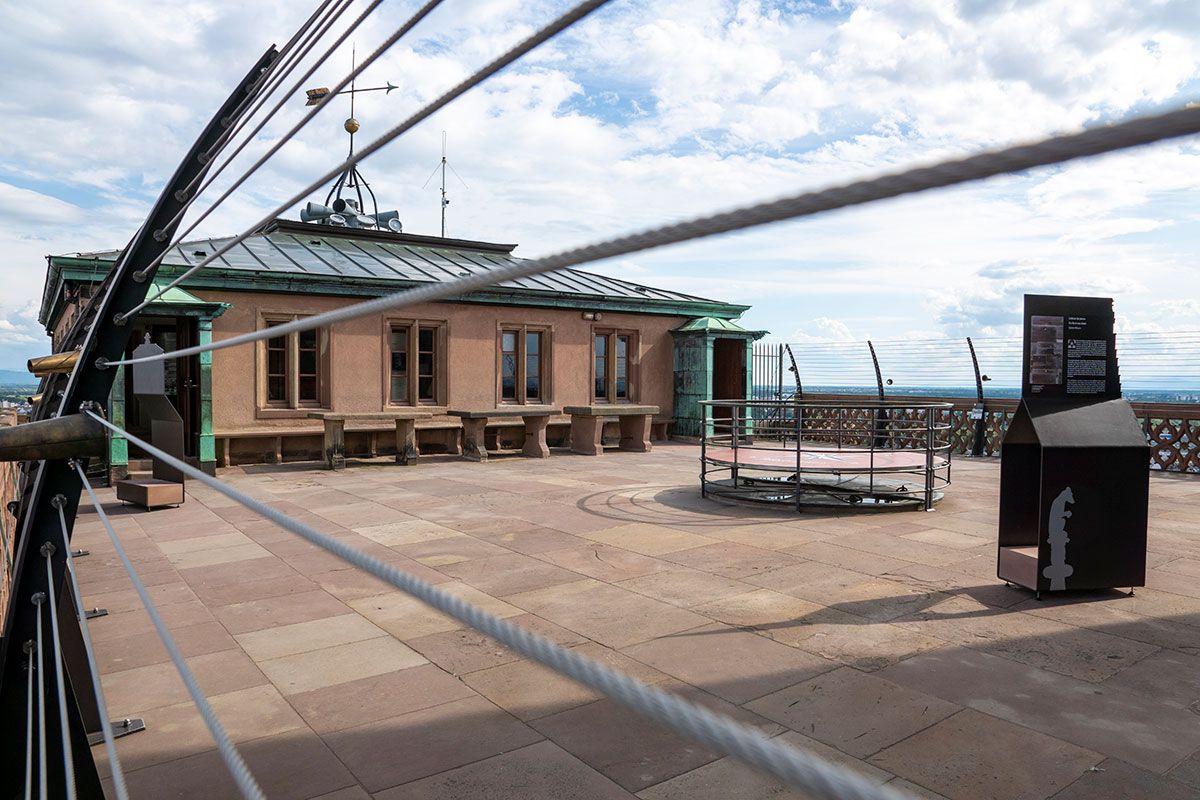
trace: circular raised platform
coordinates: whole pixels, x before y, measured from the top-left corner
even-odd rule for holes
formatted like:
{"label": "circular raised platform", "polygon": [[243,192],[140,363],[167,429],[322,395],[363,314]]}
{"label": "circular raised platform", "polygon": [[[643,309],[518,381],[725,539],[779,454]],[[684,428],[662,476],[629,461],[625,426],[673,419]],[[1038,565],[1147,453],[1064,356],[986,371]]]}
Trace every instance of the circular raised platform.
{"label": "circular raised platform", "polygon": [[947,403],[895,403],[867,399],[850,403],[807,403],[794,399],[771,401],[703,401],[705,412],[700,486],[705,495],[726,501],[787,506],[799,510],[810,506],[866,509],[911,508],[932,509],[950,482],[951,405]]}
{"label": "circular raised platform", "polygon": [[[800,449],[799,460],[794,445],[789,448],[739,447],[736,452],[730,447],[707,447],[705,457],[711,463],[722,464],[776,471],[797,471],[798,465],[801,472],[828,473],[877,471],[905,471],[926,468],[927,458],[924,450],[882,450],[856,449],[828,450],[820,449],[808,450]],[[935,461],[941,461],[940,455]]]}

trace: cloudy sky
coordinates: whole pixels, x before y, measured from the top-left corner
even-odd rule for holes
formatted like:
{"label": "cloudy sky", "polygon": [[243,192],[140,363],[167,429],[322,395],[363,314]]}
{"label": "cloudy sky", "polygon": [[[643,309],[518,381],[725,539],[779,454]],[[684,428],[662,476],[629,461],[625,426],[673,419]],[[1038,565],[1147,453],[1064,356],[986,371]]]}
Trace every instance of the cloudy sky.
{"label": "cloudy sky", "polygon": [[[452,179],[448,235],[521,244],[517,255],[531,256],[689,215],[1177,106],[1200,98],[1200,4],[1192,0],[1022,2],[1018,0],[834,0],[830,2],[618,1],[423,124],[362,165],[384,208],[398,208],[407,232],[438,233],[437,188],[421,187],[438,162],[442,130],[449,132],[450,161],[467,185]],[[1113,295],[1124,331],[1200,330],[1200,276],[1194,256],[1199,239],[1200,140],[1186,140],[603,263],[595,269],[638,281],[753,306],[743,323],[783,339],[890,339],[1012,334],[1025,291]],[[121,246],[128,240],[199,128],[269,42],[283,43],[312,8],[296,1],[53,0],[23,5],[0,31],[0,368],[16,368],[47,345],[36,319],[47,255]],[[567,7],[542,0],[449,0],[364,75],[363,84],[396,83],[397,92],[364,95],[358,107],[362,140],[370,140]],[[327,109],[199,229],[206,236],[236,233],[344,157],[346,107]],[[386,0],[353,37],[360,53],[369,52],[410,14],[417,3]],[[294,97],[227,174],[236,174],[306,111]],[[309,82],[332,86],[350,66],[348,45]],[[355,0],[344,25],[366,4]]]}

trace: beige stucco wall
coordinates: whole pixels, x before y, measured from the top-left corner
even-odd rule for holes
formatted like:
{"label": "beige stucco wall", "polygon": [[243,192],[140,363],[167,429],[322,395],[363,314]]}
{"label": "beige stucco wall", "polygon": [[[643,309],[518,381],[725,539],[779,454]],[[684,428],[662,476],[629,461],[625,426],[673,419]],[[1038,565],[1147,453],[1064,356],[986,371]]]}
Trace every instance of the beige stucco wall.
{"label": "beige stucco wall", "polygon": [[[634,402],[659,405],[664,415],[670,415],[673,386],[673,341],[669,332],[686,318],[603,312],[599,323],[583,319],[581,310],[547,309],[529,307],[433,303],[341,323],[331,328],[328,359],[331,410],[346,412],[379,411],[385,409],[388,323],[401,320],[445,321],[448,334],[446,404],[440,408],[488,409],[497,405],[497,331],[501,324],[521,323],[551,327],[550,386],[546,403],[559,406],[588,404],[590,400],[592,331],[597,328],[629,329],[639,331]],[[214,351],[212,377],[213,428],[217,438],[230,432],[272,428],[321,430],[320,422],[304,419],[304,412],[258,408],[258,374],[261,364],[256,344]],[[213,341],[256,330],[264,314],[313,314],[349,305],[354,299],[282,294],[192,290],[199,298],[233,304],[213,325]]]}

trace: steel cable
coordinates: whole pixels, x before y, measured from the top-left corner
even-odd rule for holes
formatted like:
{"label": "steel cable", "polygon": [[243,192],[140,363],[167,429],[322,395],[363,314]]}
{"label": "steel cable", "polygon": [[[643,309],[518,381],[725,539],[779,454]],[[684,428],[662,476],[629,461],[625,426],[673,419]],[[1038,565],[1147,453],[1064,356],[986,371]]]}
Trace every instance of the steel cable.
{"label": "steel cable", "polygon": [[[179,358],[345,321],[414,303],[442,300],[505,281],[696,239],[987,178],[1200,132],[1200,106],[1187,108],[1009,148],[979,154],[774,200],[650,229],[536,259],[511,264],[444,283],[421,286],[384,297],[207,344],[142,358],[107,362],[108,366]],[[286,209],[356,159],[351,159],[299,194],[249,230],[230,241],[194,269],[219,257],[274,217],[279,210]],[[533,40],[544,40],[553,34],[544,29],[478,74],[493,72],[516,58],[515,52],[531,49]],[[605,2],[592,0],[581,5],[551,26],[560,30]],[[427,108],[437,110],[479,81],[473,76]],[[387,133],[367,149],[377,149],[399,134]],[[406,129],[407,121],[394,130]]]}
{"label": "steel cable", "polygon": [[100,672],[96,660],[85,609],[83,605],[82,596],[75,571],[74,557],[71,551],[65,516],[61,502],[54,503],[58,513],[62,538],[62,545],[66,554],[66,573],[70,580],[74,604],[74,610],[79,622],[91,679],[93,691],[95,695],[104,743],[109,762],[110,773],[117,800],[128,800],[128,793],[123,772],[115,747],[115,740],[100,679]]}
{"label": "steel cable", "polygon": [[[220,257],[289,208],[332,179],[371,155],[472,88],[519,59],[527,53],[585,17],[611,0],[586,0],[521,42],[390,130],[310,184],[253,225],[182,274],[160,292],[155,298]],[[151,300],[146,300],[118,318],[124,319],[140,310]],[[280,140],[280,145],[286,142],[286,138]],[[424,8],[431,8],[431,3]]]}
{"label": "steel cable", "polygon": [[47,800],[48,794],[48,772],[46,748],[45,711],[45,698],[43,628],[44,593],[38,592],[33,595],[32,600],[37,607],[37,623],[36,644],[38,687],[38,746],[39,776],[39,797],[43,800]]}
{"label": "steel cable", "polygon": [[89,410],[87,414],[107,428],[122,435],[149,454],[282,527],[495,640],[619,702],[638,713],[655,720],[703,744],[762,769],[792,787],[827,800],[903,800],[907,795],[880,786],[848,769],[768,737],[757,730],[581,656],[536,633],[503,620],[427,582],[383,562],[294,519],[109,423]]}
{"label": "steel cable", "polygon": [[[175,241],[147,266],[143,273],[161,264],[172,249],[182,244],[184,239],[218,206],[225,200],[292,138],[335,97],[360,74],[441,3],[444,0],[430,0],[370,55],[339,82],[315,107],[253,164],[182,233],[176,237]],[[293,94],[308,78],[383,0],[374,0],[306,73],[293,85]],[[156,293],[123,315],[122,319],[135,313],[205,266],[205,261],[186,271]],[[198,190],[197,195],[206,190],[220,170]],[[277,112],[286,95],[271,113]],[[229,159],[231,160],[242,150],[241,146]],[[251,133],[251,137],[261,130],[261,126]]]}
{"label": "steel cable", "polygon": [[[265,800],[265,796],[208,702],[170,633],[149,596],[147,591],[125,551],[111,523],[80,464],[72,461],[73,466],[97,513],[113,545],[116,552],[143,604],[160,639],[175,665],[186,688],[208,728],[229,771],[243,797],[247,800]],[[132,442],[133,437],[123,433]]]}
{"label": "steel cable", "polygon": [[26,745],[25,800],[32,800],[33,770],[34,751],[33,726],[34,715],[33,710],[33,701],[34,693],[33,689],[34,661],[33,642],[26,642],[27,664],[27,710]]}
{"label": "steel cable", "polygon": [[61,743],[64,761],[64,779],[68,800],[74,800],[76,792],[73,757],[67,713],[65,682],[63,670],[63,662],[57,615],[57,603],[53,588],[55,584],[52,565],[52,558],[55,548],[48,542],[43,548],[47,580],[47,597],[49,601],[49,611],[53,649],[52,653],[55,662]]}
{"label": "steel cable", "polygon": [[[265,126],[302,85],[333,52],[383,0],[375,0],[360,15],[308,69],[259,121],[256,126],[241,142],[236,149],[209,174],[199,172],[182,191],[189,196],[174,217],[165,224],[163,228],[170,228],[181,219],[191,206],[208,188]],[[224,194],[210,205],[201,216],[188,227],[164,253],[176,246],[194,229],[261,165],[264,157],[252,167]],[[257,112],[257,108],[240,117],[237,129],[226,132],[205,155],[211,157],[221,150],[232,137],[248,124],[251,117]],[[353,0],[343,0],[342,5],[336,8],[310,42],[308,50],[324,36]],[[280,77],[280,84],[299,62],[299,58]],[[161,262],[161,256],[145,269],[149,270]],[[266,96],[261,99],[265,105]],[[203,184],[196,188],[202,180]]]}

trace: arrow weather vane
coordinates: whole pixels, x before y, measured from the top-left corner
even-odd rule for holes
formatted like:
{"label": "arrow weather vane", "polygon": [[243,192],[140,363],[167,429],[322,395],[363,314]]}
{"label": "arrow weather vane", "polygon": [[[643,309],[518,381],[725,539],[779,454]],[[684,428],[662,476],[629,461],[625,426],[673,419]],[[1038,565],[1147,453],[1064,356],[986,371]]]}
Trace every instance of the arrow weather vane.
{"label": "arrow weather vane", "polygon": [[[348,207],[353,211],[351,218],[356,221],[350,227],[369,227],[373,225],[386,225],[379,219],[378,208],[373,191],[361,175],[353,160],[331,188],[325,202],[325,208],[312,211],[312,219],[347,219],[344,215]],[[350,88],[334,93],[327,87],[314,88],[306,90],[306,107],[322,104],[331,94],[348,94],[350,98],[350,115],[345,121],[343,127],[349,135],[349,160],[354,158],[354,135],[361,127],[355,116],[355,94],[364,92],[383,91],[387,94],[398,87],[388,81],[385,85],[360,89],[356,88],[356,79],[352,79]],[[366,207],[364,202],[363,189],[367,191],[375,211],[374,216],[365,214]],[[358,200],[342,198],[343,189],[353,189]],[[391,230],[400,230],[396,212],[387,212],[384,216],[394,220],[395,227]],[[352,73],[356,64],[356,48],[352,44]]]}
{"label": "arrow weather vane", "polygon": [[[351,81],[351,87],[334,94],[339,95],[346,94],[350,96],[350,115],[343,125],[350,137],[350,156],[353,156],[353,139],[360,126],[354,115],[355,104],[354,95],[358,93],[377,91],[385,91],[385,95],[399,87],[387,81],[384,86],[371,87],[362,89],[356,89],[356,78]],[[313,106],[319,104],[331,94],[329,87],[320,87],[306,90],[306,106]],[[356,65],[356,48],[352,44],[352,72]]]}

